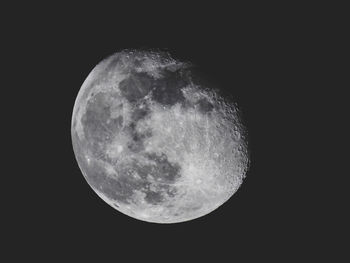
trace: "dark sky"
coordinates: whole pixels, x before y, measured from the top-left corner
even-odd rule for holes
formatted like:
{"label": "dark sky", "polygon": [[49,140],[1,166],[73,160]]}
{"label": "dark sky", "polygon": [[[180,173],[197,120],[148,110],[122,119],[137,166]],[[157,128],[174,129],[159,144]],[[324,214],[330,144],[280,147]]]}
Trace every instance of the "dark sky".
{"label": "dark sky", "polygon": [[[304,80],[314,50],[308,40],[313,31],[290,16],[272,12],[275,16],[263,15],[257,7],[240,12],[236,9],[193,6],[157,6],[151,12],[135,4],[134,8],[108,7],[94,7],[88,12],[83,6],[75,9],[46,6],[23,8],[14,25],[14,29],[8,30],[7,42],[14,47],[19,58],[12,68],[19,70],[27,68],[21,77],[27,80],[22,93],[23,99],[32,98],[23,121],[27,138],[23,144],[29,144],[24,151],[28,163],[22,167],[25,178],[20,187],[26,195],[16,199],[15,219],[9,224],[14,233],[9,242],[14,247],[23,247],[30,258],[38,255],[46,259],[60,258],[69,261],[72,255],[80,259],[105,258],[110,261],[119,261],[127,255],[130,261],[138,260],[151,261],[155,260],[200,261],[224,262],[245,259],[252,261],[271,259],[272,263],[311,255],[316,248],[311,242],[318,233],[311,219],[305,215],[315,204],[304,199],[307,190],[299,186],[308,161],[301,148],[300,137],[312,136],[302,130],[309,121],[300,109],[310,102],[311,94],[310,83]],[[169,225],[150,224],[122,215],[104,203],[90,188],[81,174],[73,153],[70,134],[71,116],[76,96],[84,80],[95,65],[107,56],[125,48],[165,48],[177,58],[191,61],[200,66],[203,72],[215,80],[226,94],[232,95],[242,110],[243,118],[249,133],[249,147],[251,154],[251,167],[243,184],[236,194],[224,205],[207,216],[189,222]]]}

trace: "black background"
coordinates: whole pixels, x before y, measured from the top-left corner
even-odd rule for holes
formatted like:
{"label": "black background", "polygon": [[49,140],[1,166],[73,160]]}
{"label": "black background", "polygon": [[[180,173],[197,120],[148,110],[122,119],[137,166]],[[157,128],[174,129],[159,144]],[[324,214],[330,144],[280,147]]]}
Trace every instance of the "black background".
{"label": "black background", "polygon": [[[20,247],[25,257],[35,256],[44,259],[57,258],[68,261],[74,257],[78,259],[103,260],[186,261],[193,260],[198,261],[271,260],[276,262],[308,256],[312,258],[317,247],[318,226],[306,214],[315,208],[315,202],[305,199],[306,189],[300,186],[300,175],[308,172],[307,159],[303,153],[300,138],[310,136],[304,128],[310,115],[301,110],[308,105],[313,91],[306,76],[312,74],[310,69],[316,48],[311,40],[316,31],[314,21],[301,22],[301,16],[288,15],[283,7],[277,12],[262,12],[258,5],[244,10],[228,7],[176,5],[172,3],[154,7],[136,5],[132,7],[101,6],[79,7],[38,6],[32,13],[23,8],[14,29],[9,31],[9,43],[16,48],[16,54],[28,70],[21,76],[29,85],[23,86],[23,101],[30,102],[25,111],[29,117],[23,118],[27,139],[20,138],[29,147],[23,147],[27,162],[20,169],[26,176],[21,184],[22,194],[14,199],[18,206],[11,210],[14,216],[9,228],[13,230],[8,242],[12,248]],[[250,169],[241,187],[229,201],[208,215],[188,222],[166,225],[143,222],[121,214],[101,200],[87,184],[76,162],[71,141],[71,119],[74,102],[82,83],[96,64],[109,55],[126,48],[165,48],[177,58],[194,62],[228,94],[232,95],[242,111],[244,121],[249,133]]]}

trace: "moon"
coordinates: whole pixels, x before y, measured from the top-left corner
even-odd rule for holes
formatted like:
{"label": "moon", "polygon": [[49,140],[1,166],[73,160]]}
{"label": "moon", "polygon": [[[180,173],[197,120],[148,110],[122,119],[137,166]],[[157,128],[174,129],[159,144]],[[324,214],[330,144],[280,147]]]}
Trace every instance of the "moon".
{"label": "moon", "polygon": [[192,220],[208,214],[223,204],[235,193],[242,183],[249,166],[247,131],[242,123],[237,105],[220,94],[216,87],[212,87],[197,73],[196,66],[191,63],[175,59],[166,51],[123,50],[112,55],[100,62],[88,76],[81,87],[74,104],[71,126],[72,143],[76,159],[84,177],[93,190],[108,204],[123,214],[142,221],[157,223],[176,223]]}

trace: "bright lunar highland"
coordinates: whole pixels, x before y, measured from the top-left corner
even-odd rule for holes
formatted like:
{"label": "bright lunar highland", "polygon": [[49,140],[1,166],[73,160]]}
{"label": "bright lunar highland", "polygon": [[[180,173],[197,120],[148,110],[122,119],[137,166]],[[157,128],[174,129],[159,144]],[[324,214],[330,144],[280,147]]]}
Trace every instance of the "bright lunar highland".
{"label": "bright lunar highland", "polygon": [[193,64],[176,60],[168,52],[154,51],[125,50],[114,54],[98,64],[87,77],[80,90],[76,99],[72,115],[71,132],[74,152],[80,168],[86,180],[93,190],[106,202],[117,210],[131,217],[148,222],[163,223],[175,223],[191,220],[208,214],[228,200],[240,187],[248,168],[249,160],[245,128],[242,124],[237,106],[224,97],[216,88],[206,84]]}

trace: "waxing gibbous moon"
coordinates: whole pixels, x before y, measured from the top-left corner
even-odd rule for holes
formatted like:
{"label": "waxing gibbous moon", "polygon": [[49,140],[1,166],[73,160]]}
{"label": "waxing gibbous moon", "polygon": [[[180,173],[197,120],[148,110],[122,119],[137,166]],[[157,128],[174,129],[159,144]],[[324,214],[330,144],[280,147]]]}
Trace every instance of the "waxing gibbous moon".
{"label": "waxing gibbous moon", "polygon": [[125,50],[114,54],[98,64],[87,77],[78,94],[73,110],[71,132],[74,152],[80,168],[86,180],[93,190],[107,203],[123,214],[143,221],[159,223],[175,223],[191,220],[208,214],[223,204],[235,193],[242,183],[249,165],[249,157],[246,136],[247,132],[242,124],[237,106],[221,95],[217,89],[207,84],[196,72],[194,64],[173,59],[169,53],[158,51]]}

